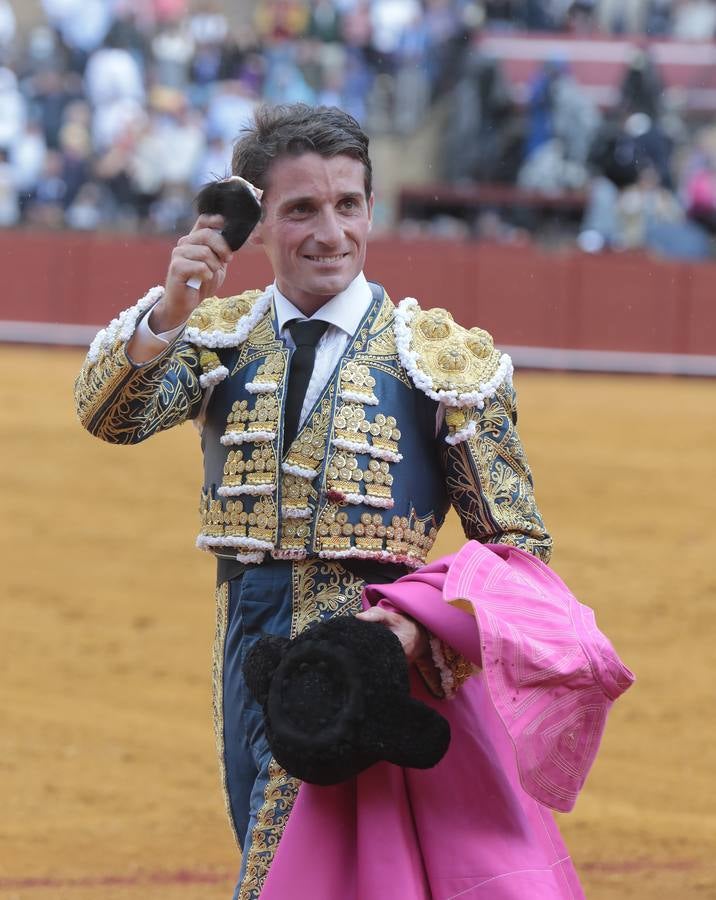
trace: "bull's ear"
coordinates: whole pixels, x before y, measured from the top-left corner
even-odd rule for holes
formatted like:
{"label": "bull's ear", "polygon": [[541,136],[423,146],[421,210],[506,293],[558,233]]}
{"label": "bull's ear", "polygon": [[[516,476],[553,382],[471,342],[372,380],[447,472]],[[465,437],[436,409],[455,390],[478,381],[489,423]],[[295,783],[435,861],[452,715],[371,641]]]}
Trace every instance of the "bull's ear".
{"label": "bull's ear", "polygon": [[441,760],[447,751],[450,743],[451,733],[449,722],[435,710],[415,698],[409,697],[401,702],[397,701],[392,709],[381,711],[375,724],[382,738],[383,753],[382,758],[399,766],[424,769],[433,767]]}
{"label": "bull's ear", "polygon": [[200,190],[195,199],[198,214],[221,214],[225,221],[222,233],[232,251],[236,251],[244,244],[261,217],[261,206],[255,190],[242,178],[233,177],[208,183]]}
{"label": "bull's ear", "polygon": [[290,642],[288,638],[272,635],[267,635],[257,641],[245,658],[242,669],[247,686],[250,692],[259,704],[264,706],[266,702],[272,677]]}

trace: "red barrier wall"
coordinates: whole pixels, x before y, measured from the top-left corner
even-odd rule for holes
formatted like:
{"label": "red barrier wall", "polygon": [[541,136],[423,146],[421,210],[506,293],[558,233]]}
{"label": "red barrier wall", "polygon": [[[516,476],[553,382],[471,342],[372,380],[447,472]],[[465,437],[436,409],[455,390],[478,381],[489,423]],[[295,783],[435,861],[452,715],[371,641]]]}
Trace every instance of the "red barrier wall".
{"label": "red barrier wall", "polygon": [[[385,284],[394,300],[415,295],[424,306],[447,306],[465,326],[478,324],[492,332],[498,345],[679,354],[716,355],[716,265],[669,262],[631,254],[593,257],[576,252],[548,254],[531,247],[508,247],[483,244],[377,238],[370,243],[367,268],[370,278]],[[0,238],[3,280],[0,320],[102,325],[144,293],[152,284],[162,283],[173,242],[164,238],[66,233],[2,232]],[[244,247],[234,263],[225,287],[227,293],[265,285],[272,277],[262,251]]]}

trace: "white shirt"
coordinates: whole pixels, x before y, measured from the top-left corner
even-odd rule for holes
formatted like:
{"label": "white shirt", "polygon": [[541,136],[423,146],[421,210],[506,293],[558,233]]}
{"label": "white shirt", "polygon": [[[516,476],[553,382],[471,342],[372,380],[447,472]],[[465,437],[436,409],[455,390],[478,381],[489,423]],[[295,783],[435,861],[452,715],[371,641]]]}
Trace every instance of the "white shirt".
{"label": "white shirt", "polygon": [[[362,271],[348,286],[314,313],[311,319],[328,322],[329,326],[317,345],[315,363],[300,415],[299,427],[303,425],[308,414],[325,387],[350,340],[357,330],[371,303],[372,292]],[[308,318],[287,298],[280,292],[275,282],[266,289],[272,293],[276,313],[279,335],[290,349],[296,348],[286,323],[292,320]],[[143,347],[149,348],[157,355],[162,352],[166,345],[183,331],[184,325],[156,335],[148,324],[149,315],[145,315],[138,324],[134,338],[135,343]]]}
{"label": "white shirt", "polygon": [[[303,425],[307,416],[327,384],[336,366],[372,302],[372,292],[362,272],[344,290],[335,296],[311,316],[311,320],[329,322],[329,327],[318,342],[314,367],[306,393],[300,416],[299,427]],[[296,348],[286,323],[294,319],[308,319],[278,289],[275,283],[271,286],[276,312],[279,335],[290,349]]]}

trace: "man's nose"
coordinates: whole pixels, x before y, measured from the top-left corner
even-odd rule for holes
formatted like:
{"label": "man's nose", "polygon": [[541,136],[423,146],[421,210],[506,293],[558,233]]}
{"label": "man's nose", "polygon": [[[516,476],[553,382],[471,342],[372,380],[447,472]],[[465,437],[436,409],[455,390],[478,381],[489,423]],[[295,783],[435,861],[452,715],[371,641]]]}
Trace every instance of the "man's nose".
{"label": "man's nose", "polygon": [[335,210],[322,210],[318,218],[314,237],[319,242],[331,246],[335,246],[339,244],[342,237],[342,230],[339,218]]}

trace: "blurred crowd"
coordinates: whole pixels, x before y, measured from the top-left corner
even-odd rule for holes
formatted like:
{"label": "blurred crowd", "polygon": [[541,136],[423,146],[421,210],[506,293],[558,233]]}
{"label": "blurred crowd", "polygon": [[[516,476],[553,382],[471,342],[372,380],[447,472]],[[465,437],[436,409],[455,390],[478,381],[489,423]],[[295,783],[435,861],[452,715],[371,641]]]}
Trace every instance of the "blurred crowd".
{"label": "blurred crowd", "polygon": [[716,34],[716,6],[712,0],[484,0],[483,7],[490,26],[510,30],[530,30],[587,33],[597,31],[615,34],[643,34],[655,37],[671,37],[687,40],[711,40]]}
{"label": "blurred crowd", "polygon": [[536,231],[543,222],[539,211],[554,210],[555,204],[540,205],[539,198],[571,197],[570,211],[585,209],[576,226],[563,216],[562,238],[575,239],[584,251],[645,248],[672,257],[699,259],[713,256],[716,231],[716,122],[690,123],[682,108],[667,99],[660,73],[645,45],[634,49],[612,108],[600,109],[561,58],[546,61],[531,80],[524,109],[518,109],[499,61],[485,51],[480,29],[476,29],[464,47],[456,81],[450,95],[443,142],[441,179],[459,186],[480,183],[512,185],[530,195],[530,204],[520,208],[519,197],[501,207],[476,209],[473,219],[461,222],[460,232],[505,241],[525,238],[524,225]]}
{"label": "blurred crowd", "polygon": [[[191,225],[193,196],[205,181],[228,174],[232,143],[259,103],[302,102],[339,105],[354,115],[371,134],[413,135],[440,102],[446,124],[441,130],[440,179],[456,184],[499,183],[542,193],[584,192],[587,208],[577,236],[584,250],[652,245],[693,257],[708,255],[716,228],[716,131],[706,126],[695,134],[674,108],[665,105],[660,75],[645,49],[636,52],[622,82],[618,104],[606,113],[598,109],[562,60],[550,60],[533,78],[526,103],[518,108],[498,62],[484,53],[481,38],[486,32],[527,31],[634,33],[708,40],[716,35],[716,0],[321,0],[257,0],[229,18],[228,4],[205,0],[42,0],[42,20],[20,31],[10,0],[0,0],[0,226],[176,232]],[[513,229],[496,211],[488,211],[490,236],[509,236]]]}
{"label": "blurred crowd", "polygon": [[302,102],[342,106],[373,132],[411,133],[421,122],[441,82],[456,34],[461,31],[465,3],[445,0],[260,0],[228,19],[225,5],[205,0],[42,0],[44,20],[20,35],[9,0],[0,0],[0,224],[91,229],[105,227],[174,232],[191,221],[191,199],[202,182],[228,173],[232,143],[258,103]]}

